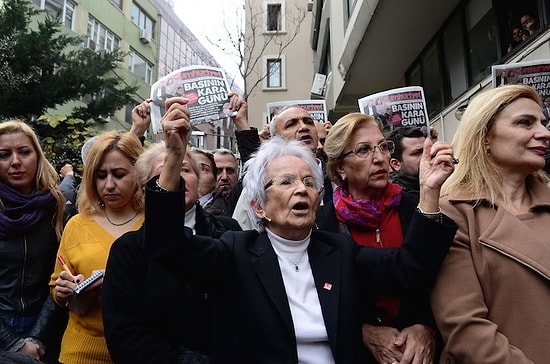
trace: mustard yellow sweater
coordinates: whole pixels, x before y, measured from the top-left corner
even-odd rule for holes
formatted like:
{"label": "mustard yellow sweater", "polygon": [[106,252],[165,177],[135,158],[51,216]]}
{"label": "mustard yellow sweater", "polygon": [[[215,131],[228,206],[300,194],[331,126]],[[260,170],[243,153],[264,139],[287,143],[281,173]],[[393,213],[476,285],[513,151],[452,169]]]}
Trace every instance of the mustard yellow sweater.
{"label": "mustard yellow sweater", "polygon": [[[80,215],[75,215],[67,224],[64,230],[58,252],[65,260],[67,265],[73,274],[83,274],[86,278],[90,276],[94,270],[105,269],[110,248],[115,238],[92,219],[85,218]],[[69,313],[69,321],[62,340],[60,358],[60,363],[71,364],[91,364],[112,363],[105,341],[102,318],[100,290],[98,289],[90,307],[86,313],[81,315],[71,309]],[[56,299],[55,290],[55,281],[63,268],[57,263],[50,281],[51,294],[54,300]],[[143,216],[140,216],[129,230],[137,230],[143,224]]]}

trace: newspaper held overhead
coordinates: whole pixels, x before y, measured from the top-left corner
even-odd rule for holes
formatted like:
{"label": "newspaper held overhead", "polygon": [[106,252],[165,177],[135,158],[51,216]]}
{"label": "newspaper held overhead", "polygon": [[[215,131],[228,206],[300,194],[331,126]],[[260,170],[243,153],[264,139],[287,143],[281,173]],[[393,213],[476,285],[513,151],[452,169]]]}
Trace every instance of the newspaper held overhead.
{"label": "newspaper held overhead", "polygon": [[161,124],[161,119],[165,111],[165,100],[170,97],[179,96],[187,98],[189,101],[188,106],[190,114],[190,124],[194,125],[214,121],[231,116],[228,99],[229,87],[223,69],[206,66],[187,66],[174,71],[155,82],[151,88],[151,98],[153,101],[151,105],[151,122],[154,134],[162,131]]}
{"label": "newspaper held overhead", "polygon": [[419,86],[411,86],[393,89],[381,92],[364,97],[358,100],[359,108],[361,113],[370,115],[376,118],[380,124],[384,132],[388,132],[398,128],[406,126],[411,127],[418,127],[427,135],[429,129],[428,124],[428,115],[423,88]]}
{"label": "newspaper held overhead", "polygon": [[300,107],[309,112],[312,119],[322,123],[326,122],[328,118],[325,100],[293,100],[289,101],[283,101],[267,103],[267,108],[268,122],[271,122],[274,116],[278,114],[281,109],[288,106],[295,106]]}
{"label": "newspaper held overhead", "polygon": [[541,60],[515,63],[514,64],[492,65],[492,77],[493,87],[497,87],[508,84],[521,84],[531,86],[536,90],[543,101],[546,97],[550,97],[550,59]]}

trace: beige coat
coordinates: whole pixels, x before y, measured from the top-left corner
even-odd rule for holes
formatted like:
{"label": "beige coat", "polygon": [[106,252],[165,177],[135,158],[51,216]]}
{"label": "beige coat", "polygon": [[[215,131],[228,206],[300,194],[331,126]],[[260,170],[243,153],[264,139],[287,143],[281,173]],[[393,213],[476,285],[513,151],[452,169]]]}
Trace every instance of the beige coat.
{"label": "beige coat", "polygon": [[550,187],[539,182],[534,182],[530,190],[532,199],[531,213],[515,216],[502,208],[492,207],[486,202],[474,208],[472,200],[458,199],[442,202],[441,209],[458,224],[459,228],[452,246],[443,264],[432,294],[433,314],[446,343],[440,363],[495,364],[550,363]]}

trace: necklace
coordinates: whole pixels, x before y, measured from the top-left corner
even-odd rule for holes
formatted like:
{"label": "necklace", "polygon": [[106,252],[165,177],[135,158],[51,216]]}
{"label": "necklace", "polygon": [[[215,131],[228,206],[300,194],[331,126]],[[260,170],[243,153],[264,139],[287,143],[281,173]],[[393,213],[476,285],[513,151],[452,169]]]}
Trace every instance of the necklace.
{"label": "necklace", "polygon": [[119,223],[114,223],[109,217],[105,209],[104,211],[106,218],[111,225],[116,226],[122,226],[127,224],[132,221],[132,220],[138,216],[139,212],[139,211],[134,214],[131,218],[123,222]]}
{"label": "necklace", "polygon": [[286,259],[293,265],[294,265],[294,268],[295,272],[299,272],[299,264],[301,263],[305,256],[307,252],[307,251],[303,253],[303,254],[298,261],[294,261],[285,256],[282,256]]}

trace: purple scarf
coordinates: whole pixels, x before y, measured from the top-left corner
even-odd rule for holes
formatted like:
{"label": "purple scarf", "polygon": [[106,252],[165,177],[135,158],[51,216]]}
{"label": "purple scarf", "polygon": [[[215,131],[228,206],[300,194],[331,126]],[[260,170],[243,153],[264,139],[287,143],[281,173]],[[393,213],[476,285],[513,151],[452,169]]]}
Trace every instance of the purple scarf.
{"label": "purple scarf", "polygon": [[385,211],[399,205],[401,200],[402,192],[402,188],[398,185],[389,182],[384,190],[384,194],[381,199],[376,201],[367,199],[354,199],[350,196],[346,182],[335,189],[333,193],[333,200],[336,216],[339,221],[354,228],[364,231],[369,231],[378,229]]}
{"label": "purple scarf", "polygon": [[53,195],[50,191],[43,191],[32,193],[28,195],[22,194],[0,181],[0,197],[3,207],[0,206],[0,239],[7,240],[23,233],[31,229],[43,219],[46,213],[52,210],[56,206],[56,201]]}

